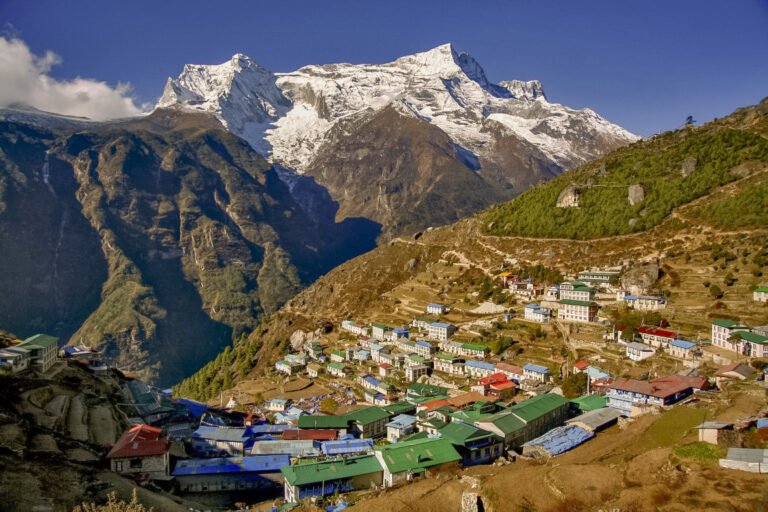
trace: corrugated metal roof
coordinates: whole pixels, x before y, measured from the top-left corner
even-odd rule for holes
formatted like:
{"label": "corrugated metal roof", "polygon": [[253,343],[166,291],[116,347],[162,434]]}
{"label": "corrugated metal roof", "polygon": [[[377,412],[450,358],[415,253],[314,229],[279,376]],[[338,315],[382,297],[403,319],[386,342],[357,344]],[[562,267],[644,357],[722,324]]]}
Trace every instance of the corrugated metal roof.
{"label": "corrugated metal roof", "polygon": [[290,465],[290,457],[286,455],[258,455],[256,456],[211,458],[199,459],[183,459],[179,460],[172,474],[178,476],[243,473],[249,472],[258,473],[276,473],[282,468]]}
{"label": "corrugated metal roof", "polygon": [[614,422],[621,416],[621,412],[613,408],[608,407],[604,407],[599,409],[595,409],[584,413],[576,417],[566,421],[566,424],[570,424],[578,422],[586,426],[591,431],[595,431],[608,424]]}
{"label": "corrugated metal roof", "polygon": [[373,439],[367,438],[361,439],[353,439],[328,441],[321,443],[321,449],[324,454],[330,456],[334,455],[353,454],[373,450],[374,444]]}
{"label": "corrugated metal roof", "polygon": [[288,484],[301,486],[309,484],[346,479],[382,471],[382,467],[374,455],[352,457],[315,463],[286,466],[281,469]]}
{"label": "corrugated metal roof", "polygon": [[397,473],[422,469],[452,462],[459,461],[461,457],[449,441],[442,439],[419,439],[412,441],[407,441],[377,448],[381,455],[382,459],[391,473]]}
{"label": "corrugated metal roof", "polygon": [[753,463],[768,464],[768,449],[733,448],[729,448],[725,459],[740,462]]}
{"label": "corrugated metal roof", "polygon": [[574,448],[592,438],[595,434],[577,426],[571,425],[554,428],[541,436],[526,443],[522,446],[537,446],[544,449],[552,455],[558,455]]}
{"label": "corrugated metal roof", "polygon": [[232,442],[244,442],[252,436],[251,432],[249,428],[230,427],[220,427],[200,426],[193,434],[193,438],[205,439],[209,439],[217,441]]}
{"label": "corrugated metal roof", "polygon": [[537,373],[549,373],[549,369],[543,366],[538,365],[530,363],[524,366],[523,369]]}

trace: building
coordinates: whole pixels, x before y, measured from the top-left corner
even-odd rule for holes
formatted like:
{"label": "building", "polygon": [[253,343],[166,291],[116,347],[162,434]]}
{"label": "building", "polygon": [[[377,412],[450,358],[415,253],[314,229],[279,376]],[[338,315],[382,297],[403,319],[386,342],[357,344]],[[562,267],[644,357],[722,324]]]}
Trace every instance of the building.
{"label": "building", "polygon": [[[341,416],[314,414],[300,416],[297,423],[298,429],[295,434],[288,434],[289,430],[283,433],[283,439],[307,439],[324,440],[335,439],[340,435],[346,434],[349,429],[349,420],[346,415]],[[321,432],[325,434],[321,437],[311,436],[312,431]]]}
{"label": "building", "polygon": [[597,303],[593,302],[568,299],[562,299],[557,303],[559,304],[558,313],[558,320],[565,321],[589,323],[596,320],[599,307]]}
{"label": "building", "polygon": [[133,427],[123,434],[107,455],[112,471],[118,473],[126,475],[146,475],[150,477],[161,477],[168,474],[169,466],[170,441],[161,438],[161,429],[142,424]]}
{"label": "building", "polygon": [[278,398],[274,398],[269,400],[265,403],[265,407],[268,411],[273,412],[283,412],[292,405],[292,400],[288,399]]}
{"label": "building", "polygon": [[753,301],[760,302],[764,303],[768,302],[768,286],[761,286],[753,289]]}
{"label": "building", "polygon": [[449,441],[461,456],[461,464],[465,467],[481,464],[489,464],[503,455],[503,440],[497,435],[461,421],[453,421],[438,430],[441,439]]}
{"label": "building", "polygon": [[429,473],[447,469],[453,467],[457,468],[461,457],[449,441],[442,439],[431,439],[427,438],[403,442],[377,448],[374,454],[383,469],[383,483],[385,487],[390,487],[401,482],[409,481],[420,476],[425,476]]}
{"label": "building", "polygon": [[559,289],[559,298],[561,301],[566,300],[572,301],[589,302],[593,301],[595,297],[596,291],[594,288],[588,286],[584,283],[579,281],[573,281],[560,284]]}
{"label": "building", "polygon": [[436,347],[431,343],[425,340],[417,340],[414,344],[413,351],[417,354],[425,358],[431,358],[436,351]]}
{"label": "building", "polygon": [[347,372],[347,366],[340,362],[330,362],[327,367],[327,371],[330,375],[338,377],[345,377]]}
{"label": "building", "polygon": [[625,416],[635,416],[645,413],[648,406],[656,406],[660,407],[672,405],[689,396],[694,392],[694,385],[687,379],[678,375],[665,377],[649,381],[644,381],[622,378],[609,385],[606,396],[608,400],[608,406],[618,410]]}
{"label": "building", "polygon": [[374,440],[369,438],[359,439],[353,439],[345,439],[326,441],[321,443],[321,450],[323,455],[328,457],[358,455],[369,453],[373,452],[374,444]]}
{"label": "building", "polygon": [[509,380],[520,383],[525,379],[525,373],[523,368],[519,366],[501,362],[496,364],[496,371],[500,372],[505,374]]}
{"label": "building", "polygon": [[26,351],[30,353],[29,363],[29,367],[39,372],[43,373],[47,372],[56,361],[58,345],[58,338],[42,334],[37,334],[26,339],[14,347]]}
{"label": "building", "polygon": [[589,432],[597,432],[617,423],[618,419],[622,414],[617,410],[609,407],[603,407],[587,411],[577,416],[566,421],[566,425],[575,425]]}
{"label": "building", "polygon": [[445,340],[440,343],[440,349],[444,352],[451,354],[454,354],[466,357],[475,357],[484,358],[489,350],[487,345],[463,343]]}
{"label": "building", "polygon": [[716,372],[714,376],[716,385],[720,386],[725,382],[733,380],[744,380],[752,376],[755,372],[754,368],[742,363],[734,363],[732,364],[720,367]]}
{"label": "building", "polygon": [[371,335],[373,338],[381,341],[388,340],[392,331],[392,328],[384,324],[380,323],[373,323],[371,327]]}
{"label": "building", "polygon": [[737,332],[732,336],[738,352],[743,355],[749,357],[763,358],[768,357],[768,336],[754,332]]}
{"label": "building", "polygon": [[550,374],[549,369],[543,366],[528,363],[523,368],[524,378],[536,381],[541,383],[545,383],[550,380]]}
{"label": "building", "polygon": [[563,425],[555,428],[532,440],[525,443],[522,447],[522,454],[527,457],[545,460],[563,453],[576,447],[594,437],[594,433],[579,426],[575,425]]}
{"label": "building", "polygon": [[275,455],[259,455],[238,457],[183,459],[178,461],[172,474],[175,478],[179,490],[183,492],[211,492],[245,490],[272,488],[278,486],[283,482],[281,469],[290,465],[290,456],[282,454]]}
{"label": "building", "polygon": [[390,422],[386,424],[386,434],[387,440],[391,443],[396,443],[402,438],[415,432],[417,419],[415,416],[406,414],[399,414],[393,418]]}
{"label": "building", "polygon": [[475,422],[475,426],[500,436],[507,448],[518,448],[527,442],[562,424],[567,419],[570,406],[568,400],[559,395],[547,393],[530,398],[491,416]]}
{"label": "building", "polygon": [[301,371],[304,367],[304,365],[299,363],[285,360],[279,360],[275,365],[275,370],[279,372],[289,376],[297,373]]}
{"label": "building", "polygon": [[369,331],[368,327],[362,324],[348,320],[344,320],[341,325],[342,329],[352,333],[359,336],[365,336],[369,335]]}
{"label": "building", "polygon": [[407,365],[405,368],[405,380],[410,382],[414,382],[423,376],[428,375],[429,369],[426,365],[420,364],[414,365]]}
{"label": "building", "polygon": [[380,463],[376,456],[372,455],[351,457],[282,467],[281,470],[284,477],[284,500],[289,503],[297,503],[306,498],[331,495],[358,490],[365,490],[377,487],[382,484],[383,471]]}
{"label": "building", "polygon": [[698,349],[696,343],[691,342],[679,339],[676,339],[670,342],[666,350],[673,357],[688,360],[695,359]]}
{"label": "building", "polygon": [[0,349],[0,368],[3,368],[12,373],[18,373],[28,369],[31,363],[31,354],[28,350],[21,349],[15,346],[11,346],[6,348]]}
{"label": "building", "polygon": [[667,304],[663,297],[659,296],[646,296],[642,295],[640,296],[635,296],[635,300],[628,302],[629,306],[637,310],[650,311],[655,311],[665,309]]}
{"label": "building", "polygon": [[456,327],[450,324],[439,322],[432,322],[428,327],[428,336],[433,339],[442,340],[446,340],[450,338],[456,330]]}
{"label": "building", "polygon": [[316,445],[314,440],[309,439],[305,440],[275,440],[270,439],[254,442],[250,452],[251,455],[285,455],[295,459],[298,458],[309,458],[321,456],[322,452]]}
{"label": "building", "polygon": [[726,319],[714,319],[711,325],[711,335],[712,345],[736,352],[740,352],[739,348],[741,344],[739,341],[732,341],[731,339],[734,334],[738,332],[746,332],[750,330],[749,326],[742,325],[734,321]]}
{"label": "building", "polygon": [[673,332],[659,328],[642,326],[637,329],[637,332],[644,343],[656,348],[662,348],[666,349],[669,344],[677,338],[677,335]]}
{"label": "building", "polygon": [[655,350],[649,346],[642,343],[632,342],[626,343],[626,356],[631,360],[636,361],[641,361],[655,355]]}
{"label": "building", "polygon": [[620,270],[589,270],[579,272],[578,276],[578,281],[598,286],[607,286],[617,282],[620,275]]}
{"label": "building", "polygon": [[391,340],[394,341],[397,339],[402,338],[409,338],[410,334],[410,330],[403,328],[394,328],[392,331]]}
{"label": "building", "polygon": [[249,448],[253,437],[250,427],[227,427],[201,426],[193,433],[190,441],[194,450],[198,453],[207,455],[234,456],[244,455]]}
{"label": "building", "polygon": [[531,321],[540,323],[544,323],[548,322],[551,315],[551,309],[543,307],[537,304],[527,304],[524,308],[524,319]]}
{"label": "building", "polygon": [[768,449],[733,448],[729,448],[726,457],[719,460],[719,465],[724,468],[732,469],[755,473],[768,474]]}
{"label": "building", "polygon": [[349,421],[351,433],[355,434],[361,438],[371,438],[375,439],[386,435],[386,424],[388,423],[390,416],[386,410],[380,407],[373,406],[355,410],[346,414],[344,417]]}
{"label": "building", "polygon": [[429,303],[426,308],[426,313],[432,315],[439,316],[446,313],[448,310],[447,306],[443,304],[433,303]]}
{"label": "building", "polygon": [[465,372],[465,360],[462,358],[456,355],[443,352],[438,352],[433,358],[434,370],[454,376],[463,376]]}
{"label": "building", "polygon": [[527,282],[514,282],[509,284],[508,287],[509,291],[514,295],[521,297],[526,300],[532,300],[544,294],[544,289],[542,286],[538,286],[526,281]]}
{"label": "building", "polygon": [[490,362],[474,360],[465,360],[465,372],[470,377],[476,378],[485,377],[490,375],[496,373],[495,364]]}
{"label": "building", "polygon": [[713,421],[707,421],[697,426],[698,434],[698,441],[716,445],[720,444],[721,438],[721,434],[724,432],[733,430],[733,424],[729,423]]}
{"label": "building", "polygon": [[307,366],[307,374],[309,378],[316,378],[321,374],[323,370],[321,365],[315,364],[310,364],[308,365]]}

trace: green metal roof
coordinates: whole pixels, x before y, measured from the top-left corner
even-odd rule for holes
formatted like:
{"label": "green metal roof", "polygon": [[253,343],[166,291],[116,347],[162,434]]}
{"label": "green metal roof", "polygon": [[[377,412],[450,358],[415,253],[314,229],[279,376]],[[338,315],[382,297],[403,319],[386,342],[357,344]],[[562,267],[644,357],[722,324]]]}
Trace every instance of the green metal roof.
{"label": "green metal roof", "polygon": [[301,415],[298,420],[297,426],[300,428],[312,429],[313,428],[322,428],[332,429],[339,428],[348,428],[349,419],[345,416],[317,415]]}
{"label": "green metal roof", "polygon": [[457,422],[455,421],[448,424],[439,430],[441,437],[448,440],[454,445],[465,446],[467,442],[495,435],[489,432],[469,424],[462,422]]}
{"label": "green metal roof", "polygon": [[343,350],[335,350],[331,352],[331,353],[339,356],[343,358],[346,358],[346,352]]}
{"label": "green metal roof", "polygon": [[522,419],[527,422],[534,420],[566,404],[568,400],[561,396],[553,393],[548,393],[536,396],[510,407],[509,410]]}
{"label": "green metal roof", "polygon": [[568,305],[585,306],[589,306],[598,305],[594,302],[586,301],[573,300],[569,299],[559,300],[559,304]]}
{"label": "green metal roof", "polygon": [[470,350],[474,350],[485,351],[489,348],[485,345],[474,344],[464,343],[463,345],[462,343],[462,348]]}
{"label": "green metal roof", "polygon": [[488,417],[481,421],[486,423],[490,423],[496,426],[499,430],[505,434],[508,434],[516,431],[524,427],[525,423],[509,410],[505,410],[494,415]]}
{"label": "green metal roof", "polygon": [[285,481],[292,485],[303,485],[319,483],[324,481],[328,482],[341,479],[346,479],[367,474],[379,472],[383,470],[378,460],[372,455],[357,457],[349,457],[341,459],[296,465],[286,466],[281,468]]}
{"label": "green metal roof", "polygon": [[444,439],[419,439],[376,448],[380,453],[382,459],[391,473],[419,470],[451,462],[459,461],[461,457],[450,442]]}
{"label": "green metal roof", "polygon": [[746,341],[757,344],[764,345],[768,344],[768,337],[752,332],[736,332],[734,336]]}
{"label": "green metal roof", "polygon": [[405,402],[398,402],[380,407],[392,415],[403,414],[407,413],[409,411],[415,411],[415,407],[413,404]]}
{"label": "green metal roof", "polygon": [[44,334],[36,334],[26,339],[21,343],[16,346],[23,348],[48,348],[52,346],[57,346],[58,338],[54,337]]}
{"label": "green metal roof", "polygon": [[373,406],[351,411],[344,416],[350,421],[358,422],[365,425],[391,417],[389,413],[381,407]]}
{"label": "green metal roof", "polygon": [[328,364],[329,369],[330,368],[332,368],[340,370],[344,370],[347,368],[346,367],[343,363],[337,362],[332,362]]}
{"label": "green metal roof", "polygon": [[591,395],[587,395],[579,397],[575,399],[571,400],[571,402],[577,405],[582,412],[587,412],[589,411],[606,407],[607,403],[607,399],[605,397],[595,394]]}
{"label": "green metal roof", "polygon": [[444,352],[439,352],[433,356],[435,358],[448,361],[452,361],[460,358],[461,357],[456,355]]}
{"label": "green metal roof", "polygon": [[410,360],[416,362],[420,363],[424,363],[425,359],[423,356],[416,354],[410,354],[408,357]]}
{"label": "green metal roof", "polygon": [[728,319],[713,319],[712,323],[720,327],[731,329],[734,328],[743,328],[746,326],[741,325],[736,321]]}
{"label": "green metal roof", "polygon": [[768,293],[768,286],[760,286],[756,288],[753,290],[756,292]]}
{"label": "green metal roof", "polygon": [[410,395],[417,395],[421,396],[428,397],[439,395],[444,395],[447,393],[447,389],[442,387],[426,384],[419,383],[415,383],[410,385],[407,389],[407,393]]}
{"label": "green metal roof", "polygon": [[372,327],[381,328],[379,329],[388,330],[392,330],[392,328],[382,323],[372,323]]}

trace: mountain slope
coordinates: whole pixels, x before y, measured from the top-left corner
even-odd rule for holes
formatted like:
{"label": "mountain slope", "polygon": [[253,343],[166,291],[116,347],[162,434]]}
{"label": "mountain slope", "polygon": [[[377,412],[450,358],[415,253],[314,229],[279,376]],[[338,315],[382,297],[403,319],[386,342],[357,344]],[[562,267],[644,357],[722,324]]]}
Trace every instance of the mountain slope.
{"label": "mountain slope", "polygon": [[[472,212],[516,195],[529,187],[637,139],[634,135],[608,122],[589,109],[577,110],[549,102],[539,82],[508,81],[493,85],[481,67],[469,54],[459,53],[449,44],[383,64],[335,64],[306,66],[294,72],[273,74],[239,53],[228,62],[215,66],[187,65],[177,79],[169,79],[157,108],[173,108],[213,114],[227,129],[247,140],[259,153],[285,169],[284,178],[292,172],[314,176],[340,205],[342,211],[360,211],[360,193],[347,194],[339,189],[340,180],[362,187],[368,184],[353,180],[354,170],[363,167],[363,174],[373,174],[387,168],[388,179],[398,181],[402,187],[392,191],[400,204],[420,194],[422,188],[408,174],[417,174],[422,179],[452,183],[443,211]],[[427,157],[429,146],[411,147],[403,160],[401,152],[381,151],[388,141],[371,145],[371,133],[386,120],[395,134],[417,130],[432,134],[440,130],[445,140]],[[434,210],[431,216],[411,215],[407,208],[368,218],[383,224],[384,239],[433,225],[446,224],[459,217]],[[444,162],[454,169],[458,163],[481,178],[471,189],[485,189],[474,198],[463,193],[464,180],[453,180],[442,174],[442,165],[424,166],[425,159]],[[421,154],[421,163],[408,158],[411,152]],[[380,165],[373,165],[369,151],[376,153]],[[454,147],[446,151],[446,142]]]}
{"label": "mountain slope", "polygon": [[309,217],[274,170],[244,142],[204,116],[159,112],[145,119],[96,126],[73,134],[46,132],[11,123],[4,124],[0,144],[4,156],[0,179],[0,229],[4,248],[0,287],[9,290],[33,290],[26,298],[2,297],[1,322],[21,334],[42,330],[101,349],[124,368],[139,371],[164,386],[195,370],[231,342],[232,336],[254,327],[265,313],[272,312],[318,275],[361,252],[371,249],[380,230],[374,223],[352,220],[336,224],[334,204],[306,183],[302,185],[324,204]]}

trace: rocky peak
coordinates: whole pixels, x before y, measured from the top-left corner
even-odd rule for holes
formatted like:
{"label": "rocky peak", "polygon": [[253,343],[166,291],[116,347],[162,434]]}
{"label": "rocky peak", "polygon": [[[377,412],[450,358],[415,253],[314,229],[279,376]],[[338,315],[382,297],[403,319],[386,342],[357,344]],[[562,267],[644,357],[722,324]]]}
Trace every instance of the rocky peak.
{"label": "rocky peak", "polygon": [[500,81],[498,85],[505,89],[515,98],[521,100],[534,100],[541,99],[546,101],[547,99],[540,81],[536,80],[525,81],[519,80]]}

